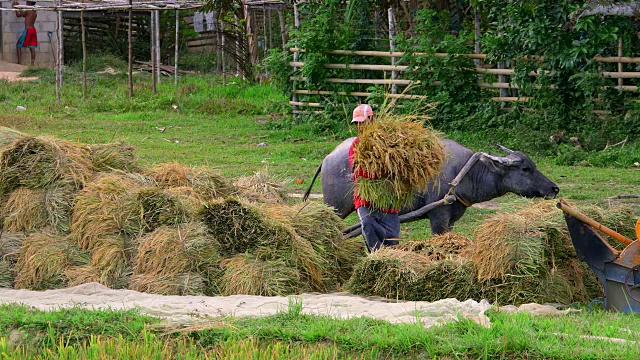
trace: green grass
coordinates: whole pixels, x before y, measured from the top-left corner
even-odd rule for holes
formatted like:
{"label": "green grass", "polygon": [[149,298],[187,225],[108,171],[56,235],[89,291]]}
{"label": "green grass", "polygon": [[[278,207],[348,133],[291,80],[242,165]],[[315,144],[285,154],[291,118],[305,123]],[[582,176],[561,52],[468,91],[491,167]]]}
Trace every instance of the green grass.
{"label": "green grass", "polygon": [[[391,324],[385,321],[362,318],[340,320],[326,316],[306,315],[300,313],[300,308],[265,317],[249,318],[224,318],[200,322],[190,327],[158,325],[157,320],[131,311],[94,311],[75,309],[45,312],[16,305],[3,306],[0,316],[0,355],[10,359],[40,358],[44,359],[169,358],[195,359],[199,358],[310,359],[354,358],[367,359],[392,358],[499,358],[506,359],[529,358],[580,359],[602,358],[613,359],[637,359],[640,348],[637,338],[640,319],[637,315],[582,309],[582,312],[559,316],[532,315],[525,313],[510,314],[495,310],[488,311],[492,327],[486,328],[466,319],[444,325],[427,328],[417,324]],[[622,339],[625,343],[615,343],[610,339]]]}

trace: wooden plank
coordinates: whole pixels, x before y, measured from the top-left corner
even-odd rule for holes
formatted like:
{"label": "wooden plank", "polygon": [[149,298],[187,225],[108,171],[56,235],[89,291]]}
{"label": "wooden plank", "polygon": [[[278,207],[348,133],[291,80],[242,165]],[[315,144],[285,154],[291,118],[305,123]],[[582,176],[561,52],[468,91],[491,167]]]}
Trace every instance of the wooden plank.
{"label": "wooden plank", "polygon": [[[297,94],[316,95],[328,95],[335,94],[339,95],[365,97],[372,95],[372,93],[368,92],[342,92],[310,90],[295,90],[292,92]],[[423,95],[401,94],[384,94],[385,97],[401,99],[425,99],[428,97]]]}
{"label": "wooden plank", "polygon": [[[395,84],[400,85],[410,85],[419,82],[415,82],[410,80],[406,80],[376,79],[347,79],[329,78],[325,81],[333,83],[361,84],[366,84],[389,85]],[[292,76],[289,80],[298,81],[306,81],[306,77],[296,77]]]}

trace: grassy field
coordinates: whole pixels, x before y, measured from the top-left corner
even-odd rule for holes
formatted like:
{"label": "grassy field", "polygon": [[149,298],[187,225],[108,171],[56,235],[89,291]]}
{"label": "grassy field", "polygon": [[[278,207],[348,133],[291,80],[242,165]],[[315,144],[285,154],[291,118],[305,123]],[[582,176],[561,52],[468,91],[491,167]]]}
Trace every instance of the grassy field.
{"label": "grassy field", "polygon": [[[355,358],[486,358],[639,359],[640,318],[634,315],[604,312],[597,303],[594,311],[588,311],[588,304],[573,304],[583,309],[580,313],[557,317],[534,316],[525,314],[510,315],[496,311],[489,313],[493,327],[487,329],[466,320],[426,330],[417,325],[395,325],[367,319],[338,320],[301,314],[294,308],[277,316],[250,319],[228,318],[209,322],[204,329],[170,329],[153,319],[132,312],[68,310],[45,313],[18,306],[0,307],[0,358],[89,359],[155,358],[312,359]],[[66,69],[62,104],[56,104],[53,71],[40,69],[28,70],[24,75],[39,76],[41,80],[25,83],[0,83],[0,125],[36,135],[45,135],[86,143],[125,141],[137,147],[141,162],[147,164],[174,161],[188,165],[205,165],[218,168],[229,177],[248,175],[265,167],[275,176],[285,180],[304,179],[304,183],[288,182],[290,192],[304,192],[323,157],[345,138],[352,135],[348,130],[337,133],[317,133],[311,124],[292,121],[286,117],[286,99],[268,85],[246,84],[232,77],[225,88],[220,78],[191,76],[181,78],[177,88],[169,78],[160,83],[157,95],[152,93],[149,73],[135,73],[135,98],[127,99],[125,65],[117,59],[91,58],[89,64],[88,97],[83,100],[79,66],[73,65]],[[585,203],[604,204],[615,200],[606,199],[622,194],[638,194],[640,189],[640,170],[636,168],[609,168],[557,166],[553,158],[534,157],[541,171],[560,186],[562,197]],[[528,200],[510,195],[495,200],[493,208],[472,208],[458,224],[458,231],[469,236],[479,222],[495,213]],[[491,144],[476,135],[459,132],[448,136],[478,151],[494,151]],[[428,236],[428,222],[422,221],[403,225],[403,239]],[[120,71],[116,74],[96,73],[108,66]],[[321,187],[316,183],[314,191],[319,192]]]}

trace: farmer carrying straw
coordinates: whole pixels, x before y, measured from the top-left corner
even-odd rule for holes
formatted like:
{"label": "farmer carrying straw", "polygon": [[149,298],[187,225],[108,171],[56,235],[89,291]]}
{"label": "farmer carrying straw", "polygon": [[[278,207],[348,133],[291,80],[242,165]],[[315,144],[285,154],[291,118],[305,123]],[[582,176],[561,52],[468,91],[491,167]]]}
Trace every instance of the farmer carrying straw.
{"label": "farmer carrying straw", "polygon": [[[399,209],[395,208],[381,209],[372,206],[371,202],[364,199],[359,195],[357,189],[354,192],[354,204],[362,225],[362,232],[366,242],[369,251],[372,252],[377,250],[384,246],[388,246],[397,245],[400,231]],[[365,127],[374,121],[374,114],[370,105],[366,104],[361,104],[354,109],[351,123],[356,125],[360,137]],[[349,163],[354,175],[353,181],[357,184],[359,178],[375,179],[377,176],[367,173],[362,167],[354,166],[354,154],[360,138],[356,137],[349,150]]]}
{"label": "farmer carrying straw", "polygon": [[[35,26],[37,15],[36,11],[32,10],[28,10],[26,11],[20,11],[16,12],[16,17],[23,17],[25,20],[25,27],[16,44],[17,52],[18,64],[21,64],[22,60],[22,48],[29,48],[31,55],[31,66],[35,65],[36,54],[35,49],[38,45],[37,40],[37,34]],[[37,3],[34,1],[28,1],[25,3],[29,6],[33,6]],[[20,4],[15,0],[12,5],[14,6]]]}

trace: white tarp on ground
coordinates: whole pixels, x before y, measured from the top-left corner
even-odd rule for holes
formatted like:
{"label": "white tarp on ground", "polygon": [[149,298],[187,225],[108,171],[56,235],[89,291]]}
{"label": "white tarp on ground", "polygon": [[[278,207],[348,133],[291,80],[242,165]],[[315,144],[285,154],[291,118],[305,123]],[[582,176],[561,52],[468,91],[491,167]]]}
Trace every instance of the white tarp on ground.
{"label": "white tarp on ground", "polygon": [[[446,299],[433,302],[408,301],[404,302],[389,302],[382,299],[369,299],[345,293],[325,294],[307,294],[285,297],[269,297],[242,295],[209,297],[203,296],[168,296],[151,294],[128,290],[114,290],[97,283],[90,283],[64,289],[41,291],[17,290],[4,288],[0,289],[0,303],[18,303],[44,310],[52,310],[77,306],[90,309],[127,309],[136,308],[145,314],[161,317],[171,322],[188,323],[204,317],[226,317],[263,316],[287,311],[290,302],[302,303],[302,314],[326,315],[342,319],[357,317],[367,317],[384,320],[393,323],[421,323],[426,327],[467,318],[486,327],[490,327],[490,321],[484,313],[493,306],[485,300],[478,302],[473,300],[459,301],[455,299]],[[510,306],[500,307],[505,311],[524,311],[543,314],[562,315],[574,309],[558,310],[552,305],[527,304],[519,307]]]}

